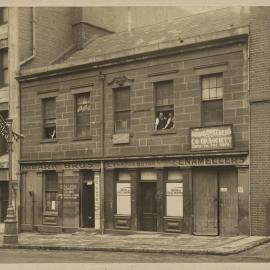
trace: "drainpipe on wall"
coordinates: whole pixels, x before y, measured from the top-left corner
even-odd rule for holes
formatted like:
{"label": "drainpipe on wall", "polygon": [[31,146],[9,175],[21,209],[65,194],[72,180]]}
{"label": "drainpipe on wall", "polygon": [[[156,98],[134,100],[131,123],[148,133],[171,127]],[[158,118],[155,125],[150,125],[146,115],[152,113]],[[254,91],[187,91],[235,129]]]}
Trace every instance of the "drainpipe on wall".
{"label": "drainpipe on wall", "polygon": [[104,86],[105,79],[105,75],[102,74],[102,72],[100,72],[99,77],[99,79],[101,87],[101,95],[100,100],[101,98],[100,112],[101,118],[100,116],[101,126],[101,140],[100,138],[101,144],[101,161],[100,168],[101,166],[100,185],[100,224],[101,234],[104,234],[104,220],[105,222],[104,213],[104,159],[103,161],[104,157],[104,90],[105,84]]}

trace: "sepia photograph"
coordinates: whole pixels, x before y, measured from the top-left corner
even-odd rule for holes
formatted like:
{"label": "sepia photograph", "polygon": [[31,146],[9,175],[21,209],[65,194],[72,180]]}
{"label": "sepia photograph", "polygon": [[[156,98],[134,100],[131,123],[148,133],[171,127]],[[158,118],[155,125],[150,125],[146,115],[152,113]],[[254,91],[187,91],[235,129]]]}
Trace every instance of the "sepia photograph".
{"label": "sepia photograph", "polygon": [[0,3],[0,267],[22,264],[37,264],[41,267],[52,263],[60,267],[72,263],[100,269],[126,269],[123,264],[133,264],[135,270],[149,263],[154,270],[172,263],[177,269],[187,263],[193,266],[204,263],[230,263],[232,269],[243,263],[270,263],[270,6],[237,4],[207,5],[207,1],[195,4],[135,4],[92,4],[76,2],[54,5],[49,1],[43,5],[30,3],[12,5]]}

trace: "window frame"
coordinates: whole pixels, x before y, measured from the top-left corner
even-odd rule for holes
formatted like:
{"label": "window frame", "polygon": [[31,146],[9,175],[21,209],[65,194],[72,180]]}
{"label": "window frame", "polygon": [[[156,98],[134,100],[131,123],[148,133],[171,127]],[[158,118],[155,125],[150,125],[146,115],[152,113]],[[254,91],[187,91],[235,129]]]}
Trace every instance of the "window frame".
{"label": "window frame", "polygon": [[[131,87],[129,86],[122,86],[124,87],[120,87],[114,88],[112,89],[113,99],[113,128],[114,134],[118,134],[129,133],[131,132],[131,95]],[[115,102],[116,96],[116,92],[119,91],[129,91],[129,105],[128,109],[116,109],[116,100]],[[128,122],[129,120],[129,125],[126,130],[117,130],[116,125],[116,114],[118,113],[129,113],[129,117]]]}
{"label": "window frame", "polygon": [[[169,78],[163,80],[153,81],[153,93],[154,113],[154,129],[153,129],[155,133],[174,133],[175,125],[175,88],[174,79]],[[167,82],[172,84],[171,91],[171,102],[173,103],[166,105],[157,105],[157,89],[156,85],[160,84],[161,83],[165,83]],[[171,128],[161,129],[157,129],[155,128],[156,122],[156,120],[160,112],[164,112],[165,111],[172,111],[174,120],[173,126]],[[167,107],[169,109],[161,109],[157,110],[158,107],[161,108]]]}
{"label": "window frame", "polygon": [[[218,73],[209,74],[205,74],[200,76],[200,85],[201,105],[201,125],[202,127],[206,127],[222,125],[224,124],[224,83],[223,74],[222,72],[218,72]],[[216,77],[214,78],[221,77],[221,82],[222,82],[221,86],[222,90],[222,97],[211,98],[204,100],[203,97],[203,90],[206,88],[203,88],[203,79],[206,78],[210,78],[212,77]],[[205,107],[204,104],[209,103],[217,102],[218,101],[222,103],[222,121],[220,122],[215,122],[205,123],[204,116],[205,109],[203,108]],[[216,85],[216,94],[217,92],[217,83]],[[207,89],[210,91],[210,87]],[[209,96],[210,98],[210,93],[209,91]]]}
{"label": "window frame", "polygon": [[[43,212],[48,214],[49,213],[57,214],[58,212],[59,204],[58,200],[59,192],[59,182],[58,175],[57,171],[43,171]],[[56,188],[53,190],[47,190],[46,186],[47,176],[48,178],[50,174],[54,174],[54,175],[56,182]],[[47,209],[47,193],[55,193],[55,209]]]}
{"label": "window frame", "polygon": [[[8,7],[0,7],[0,26],[3,25],[7,24],[9,20],[9,11]],[[4,15],[4,10],[7,10],[7,17],[5,20]]]}
{"label": "window frame", "polygon": [[[56,109],[56,105],[57,101],[56,96],[50,96],[48,97],[44,97],[41,99],[42,105],[42,139],[46,141],[55,141],[57,138],[57,124]],[[51,100],[49,99],[54,100],[55,113],[55,117],[50,119],[55,119],[55,136],[51,138],[45,136],[45,120],[48,120],[48,118],[45,118],[45,100]]]}
{"label": "window frame", "polygon": [[[9,85],[9,69],[8,60],[9,58],[8,49],[6,48],[0,50],[0,86],[1,88],[6,87]],[[5,81],[5,77],[4,75],[7,70],[8,77],[8,81],[6,83]],[[7,56],[7,64],[5,67],[4,62],[4,58],[6,54]]]}
{"label": "window frame", "polygon": [[[77,93],[72,94],[74,95],[74,138],[78,140],[89,139],[91,135],[91,95],[90,91],[86,91]],[[78,97],[83,95],[88,95],[89,97],[89,112],[87,112],[89,115],[89,124],[88,122],[89,127],[88,134],[85,136],[78,136],[78,132],[77,128],[78,126],[78,122],[77,101]],[[85,114],[86,116],[86,113]]]}

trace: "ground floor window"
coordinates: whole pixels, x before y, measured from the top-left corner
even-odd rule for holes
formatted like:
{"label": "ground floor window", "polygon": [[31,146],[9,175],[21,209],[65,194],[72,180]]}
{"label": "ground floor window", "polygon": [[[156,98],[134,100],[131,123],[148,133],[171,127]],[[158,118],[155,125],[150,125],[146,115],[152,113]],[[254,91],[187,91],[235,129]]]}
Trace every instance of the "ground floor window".
{"label": "ground floor window", "polygon": [[57,173],[54,171],[48,171],[44,173],[44,179],[45,185],[44,183],[45,191],[45,211],[57,211],[58,207],[58,184]]}
{"label": "ground floor window", "polygon": [[166,215],[168,216],[172,216],[183,217],[183,176],[180,170],[176,169],[169,169],[168,172],[168,180],[166,184]]}
{"label": "ground floor window", "polygon": [[131,190],[130,175],[128,171],[124,170],[120,170],[117,174],[116,192],[117,198],[116,206],[117,214],[120,215],[131,215]]}

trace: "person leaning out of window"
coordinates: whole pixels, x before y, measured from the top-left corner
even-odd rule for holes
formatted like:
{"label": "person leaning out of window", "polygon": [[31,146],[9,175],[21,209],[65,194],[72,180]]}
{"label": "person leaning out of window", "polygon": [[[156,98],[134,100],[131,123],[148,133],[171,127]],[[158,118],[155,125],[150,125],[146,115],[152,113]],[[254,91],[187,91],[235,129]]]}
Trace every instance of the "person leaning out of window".
{"label": "person leaning out of window", "polygon": [[165,129],[169,129],[174,127],[174,118],[171,112],[170,114],[169,112],[168,117],[164,116],[164,115],[161,111],[156,119],[155,124],[155,130]]}

